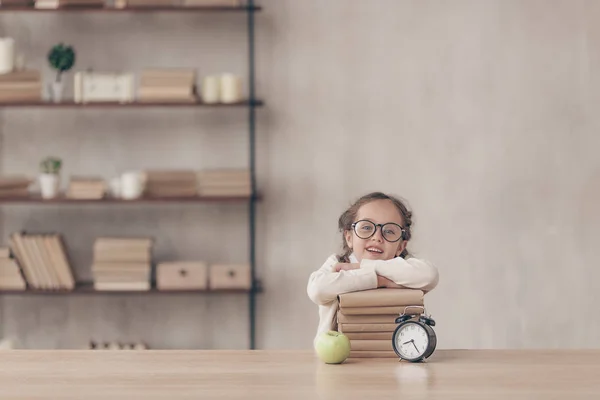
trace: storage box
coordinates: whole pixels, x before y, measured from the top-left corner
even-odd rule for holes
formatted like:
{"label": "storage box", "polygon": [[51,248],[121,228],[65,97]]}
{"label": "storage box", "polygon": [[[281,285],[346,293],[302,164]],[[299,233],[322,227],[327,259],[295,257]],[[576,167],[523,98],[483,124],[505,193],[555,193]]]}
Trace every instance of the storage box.
{"label": "storage box", "polygon": [[112,102],[126,103],[134,101],[134,77],[132,73],[116,73],[84,72],[80,71],[75,73],[74,78],[74,101],[77,103],[100,102]]}
{"label": "storage box", "polygon": [[247,264],[216,264],[209,267],[209,283],[210,289],[216,290],[217,289],[251,289],[251,281],[250,266]]}
{"label": "storage box", "polygon": [[160,290],[206,290],[208,285],[208,265],[203,262],[182,261],[178,262],[164,262],[157,265],[157,288]]}

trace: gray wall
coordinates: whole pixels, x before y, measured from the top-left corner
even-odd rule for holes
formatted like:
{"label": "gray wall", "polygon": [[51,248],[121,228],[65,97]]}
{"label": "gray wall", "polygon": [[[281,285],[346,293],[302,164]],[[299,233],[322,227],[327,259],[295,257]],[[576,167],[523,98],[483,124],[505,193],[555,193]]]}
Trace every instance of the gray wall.
{"label": "gray wall", "polygon": [[[353,198],[376,189],[406,197],[416,216],[412,252],[433,261],[440,269],[440,285],[425,298],[437,324],[440,348],[599,347],[598,301],[593,298],[600,285],[592,250],[599,235],[600,172],[598,118],[594,108],[599,99],[600,3],[593,1],[475,0],[465,1],[261,0],[266,9],[258,17],[258,89],[268,106],[259,112],[258,185],[264,198],[259,207],[258,269],[266,290],[258,299],[258,346],[264,348],[310,348],[317,321],[317,308],[305,296],[307,277],[339,246],[336,219]],[[65,157],[66,172],[101,173],[108,177],[128,168],[244,166],[247,160],[244,110],[9,110],[2,112],[2,171],[35,173],[38,159],[49,152]],[[248,306],[243,296],[3,298],[2,329],[7,337],[18,333],[28,347],[78,347],[93,338],[142,339],[160,348],[245,348]],[[43,54],[59,39],[77,46],[81,68],[138,70],[146,66],[197,66],[201,74],[224,70],[245,73],[244,18],[240,15],[6,15],[1,16],[0,27],[26,49],[31,66],[43,66]],[[247,253],[246,209],[239,205],[166,206],[138,207],[3,207],[3,236],[20,227],[64,230],[81,276],[88,274],[91,242],[96,235],[125,233],[158,235],[157,259],[180,258],[243,261]]]}

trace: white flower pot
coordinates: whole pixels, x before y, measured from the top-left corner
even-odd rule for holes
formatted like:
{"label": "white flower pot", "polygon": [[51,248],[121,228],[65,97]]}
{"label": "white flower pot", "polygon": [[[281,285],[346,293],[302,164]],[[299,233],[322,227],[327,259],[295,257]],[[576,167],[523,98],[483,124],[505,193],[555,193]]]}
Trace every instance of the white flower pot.
{"label": "white flower pot", "polygon": [[51,98],[53,102],[57,103],[61,102],[63,94],[63,82],[56,82],[56,81],[51,84],[50,90],[51,92]]}
{"label": "white flower pot", "polygon": [[56,174],[41,174],[39,178],[40,184],[41,196],[45,199],[49,199],[57,197],[59,193],[60,180],[60,176]]}

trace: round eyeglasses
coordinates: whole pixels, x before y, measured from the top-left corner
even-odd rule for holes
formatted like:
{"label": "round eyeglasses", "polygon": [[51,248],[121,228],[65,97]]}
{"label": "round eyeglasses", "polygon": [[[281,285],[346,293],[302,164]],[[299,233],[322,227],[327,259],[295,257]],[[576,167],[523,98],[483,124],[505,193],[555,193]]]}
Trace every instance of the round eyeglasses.
{"label": "round eyeglasses", "polygon": [[367,239],[372,237],[376,233],[377,227],[381,227],[381,232],[384,239],[389,242],[396,242],[403,238],[404,229],[399,225],[395,223],[376,224],[370,221],[366,220],[361,220],[356,222],[351,225],[355,233],[359,238],[363,239]]}

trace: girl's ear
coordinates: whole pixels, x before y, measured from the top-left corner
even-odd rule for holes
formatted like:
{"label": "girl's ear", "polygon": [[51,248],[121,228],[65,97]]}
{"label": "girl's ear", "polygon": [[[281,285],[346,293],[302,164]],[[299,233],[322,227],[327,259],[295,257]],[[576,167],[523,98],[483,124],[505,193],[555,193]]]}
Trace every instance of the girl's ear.
{"label": "girl's ear", "polygon": [[352,241],[353,236],[351,230],[347,230],[345,231],[344,232],[344,237],[349,248],[351,249],[353,248]]}
{"label": "girl's ear", "polygon": [[399,257],[406,248],[407,244],[407,241],[405,240],[401,240],[399,244],[398,248],[396,252],[396,257]]}

